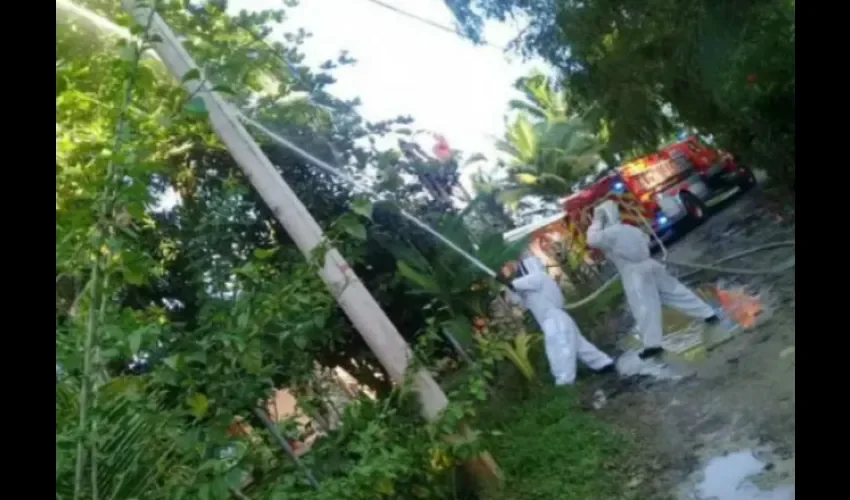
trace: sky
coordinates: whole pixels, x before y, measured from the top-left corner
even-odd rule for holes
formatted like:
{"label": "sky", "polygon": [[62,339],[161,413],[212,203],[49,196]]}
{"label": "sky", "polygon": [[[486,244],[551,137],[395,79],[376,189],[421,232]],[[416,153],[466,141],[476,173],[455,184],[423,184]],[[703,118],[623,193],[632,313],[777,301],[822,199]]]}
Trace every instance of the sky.
{"label": "sky", "polygon": [[[360,113],[369,120],[381,120],[408,114],[415,119],[414,127],[433,131],[443,135],[452,147],[467,154],[482,153],[492,160],[496,155],[494,140],[504,134],[504,117],[509,100],[522,97],[513,87],[515,80],[535,69],[549,72],[548,66],[541,61],[524,61],[514,54],[508,54],[492,46],[503,47],[519,33],[521,26],[515,22],[502,23],[488,22],[484,29],[484,37],[491,45],[476,45],[459,36],[407,17],[367,0],[301,0],[303,4],[288,9],[283,31],[294,31],[301,27],[314,34],[302,48],[308,65],[316,67],[327,59],[335,59],[343,49],[357,60],[357,64],[334,71],[337,82],[328,89],[339,98],[361,98]],[[454,27],[454,17],[442,0],[382,0],[399,9],[448,27]],[[229,11],[279,8],[283,0],[230,0]],[[469,188],[468,176],[473,172],[462,172],[462,181]],[[176,200],[168,196],[163,205],[172,205]]]}
{"label": "sky", "polygon": [[[361,97],[361,113],[369,120],[387,119],[402,114],[415,118],[415,127],[431,130],[445,136],[451,147],[469,154],[480,152],[491,158],[495,156],[494,137],[502,137],[504,130],[504,114],[509,100],[521,97],[512,87],[514,81],[534,68],[546,70],[545,64],[539,61],[524,62],[516,55],[506,55],[492,46],[477,46],[460,37],[404,16],[366,0],[303,0],[299,6],[287,10],[286,31],[293,31],[300,27],[314,34],[303,46],[307,64],[314,67],[328,59],[335,59],[341,50],[347,50],[358,64],[333,72],[338,82],[328,89],[338,98]],[[454,27],[454,18],[442,0],[382,0],[397,8],[449,27]],[[520,31],[520,25],[490,22],[485,27],[484,38],[493,45],[504,46]],[[230,11],[278,8],[282,0],[230,0]]]}

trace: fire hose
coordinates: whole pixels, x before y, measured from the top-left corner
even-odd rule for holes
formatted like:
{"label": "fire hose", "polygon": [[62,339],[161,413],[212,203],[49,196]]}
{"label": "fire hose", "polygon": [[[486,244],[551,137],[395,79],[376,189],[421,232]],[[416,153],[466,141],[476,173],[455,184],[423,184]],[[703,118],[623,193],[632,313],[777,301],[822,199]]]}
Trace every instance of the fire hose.
{"label": "fire hose", "polygon": [[[655,240],[662,252],[661,261],[666,264],[693,269],[689,272],[676,277],[680,280],[697,273],[707,271],[727,274],[750,275],[769,275],[782,274],[795,266],[795,257],[791,257],[780,265],[770,269],[758,270],[722,267],[722,263],[742,258],[755,253],[782,247],[795,246],[795,240],[790,240],[768,243],[734,253],[710,264],[702,264],[667,259],[669,253],[664,243],[641,212],[632,205],[627,205],[627,210],[640,221],[643,226],[647,228],[651,238]],[[576,302],[565,304],[565,309],[570,310],[579,308],[596,299],[615,282],[620,279],[619,274],[608,280],[596,290],[584,298]]]}
{"label": "fire hose", "polygon": [[[710,271],[728,274],[755,275],[780,274],[795,266],[794,258],[773,269],[759,270],[728,268],[719,266],[719,264],[771,249],[796,245],[794,240],[769,243],[730,255],[711,264],[701,264],[668,260],[666,248],[641,213],[635,213],[649,229],[651,234],[657,241],[663,252],[661,260],[672,265],[694,269],[680,278],[704,271]],[[291,151],[322,170],[372,196],[377,196],[373,191],[337,168],[320,159],[280,136],[257,121],[244,115],[239,110],[235,110],[237,116],[275,142]],[[453,242],[402,208],[401,215],[429,233],[448,248],[461,256],[494,279],[504,284],[499,275],[478,259],[459,247]],[[596,299],[615,282],[620,279],[618,275],[607,281],[595,291],[579,301],[564,305],[567,310],[578,308]]]}
{"label": "fire hose", "polygon": [[[729,274],[752,275],[773,275],[782,274],[795,267],[795,257],[791,257],[781,264],[770,269],[758,270],[722,267],[718,264],[738,259],[760,252],[782,247],[795,247],[795,240],[785,240],[787,241],[774,242],[761,245],[729,255],[710,264],[701,264],[664,259],[666,264],[693,269],[692,271],[678,276],[678,280],[705,271]],[[566,310],[578,309],[597,298],[614,283],[619,280],[619,274],[608,280],[596,290],[579,301],[564,305]]]}
{"label": "fire hose", "polygon": [[[745,275],[758,275],[781,274],[795,266],[794,256],[781,265],[767,270],[738,269],[721,267],[719,264],[773,248],[796,245],[793,240],[764,244],[726,257],[708,265],[688,262],[680,262],[666,259],[667,251],[663,244],[642,215],[638,215],[662,248],[663,253],[662,260],[671,265],[691,268],[692,271],[678,277],[682,278],[703,271]],[[335,177],[373,196],[377,194],[339,169],[318,158],[287,139],[272,131],[257,121],[247,116],[235,106],[231,106],[234,114],[243,121],[261,132],[274,142],[293,152],[298,156]],[[504,280],[492,269],[419,219],[402,209],[400,214],[430,234],[447,247],[461,256],[491,277],[503,284]],[[126,38],[130,36],[129,32],[97,14],[63,0],[57,6],[88,19],[97,21],[99,26]],[[565,309],[576,309],[594,300],[620,278],[616,276],[607,281],[595,291],[581,300],[566,305]],[[202,90],[213,92],[212,87],[206,80],[202,82]]]}
{"label": "fire hose", "polygon": [[[792,240],[763,244],[725,257],[711,264],[703,264],[667,260],[667,249],[641,213],[635,213],[649,229],[651,234],[657,241],[663,252],[661,260],[668,264],[693,269],[679,279],[700,272],[709,271],[727,274],[760,275],[781,274],[794,267],[795,261],[793,257],[781,265],[771,269],[763,270],[740,269],[723,267],[718,265],[756,253],[780,247],[794,246],[796,241]],[[313,155],[272,131],[257,121],[236,110],[237,116],[275,142],[293,152],[322,170],[371,195],[376,196],[370,189],[350,176]],[[478,259],[459,247],[453,242],[402,208],[401,215],[426,231],[447,247],[502,284],[506,283],[498,274]],[[579,301],[565,305],[565,309],[569,310],[578,308],[596,299],[615,282],[619,280],[619,276],[615,276],[607,281],[595,291]]]}
{"label": "fire hose", "polygon": [[[274,142],[293,152],[298,156],[335,177],[374,197],[378,197],[376,193],[344,172],[303,149],[287,139],[272,131],[257,121],[247,116],[235,106],[231,108],[236,116],[247,124],[258,130]],[[401,215],[431,235],[447,247],[464,258],[492,278],[503,284],[508,283],[501,276],[478,259],[432,228],[422,221],[405,210],[401,209]],[[782,271],[793,266],[793,258],[790,265],[783,266],[783,269],[771,270],[762,272],[749,270],[738,270],[719,268],[715,266],[722,262],[777,246],[793,246],[794,241],[765,245],[726,258],[711,265],[702,265],[691,263],[680,263],[669,260],[670,264],[694,268],[698,272],[702,270],[711,270],[721,272],[745,274],[769,274]],[[593,293],[578,302],[566,305],[566,309],[573,309],[581,306],[595,299],[611,285],[617,279],[616,277],[609,280]],[[202,84],[203,90],[212,91],[210,86],[205,80]],[[122,36],[126,37],[128,34],[121,32]],[[68,2],[69,8],[74,6]],[[666,248],[664,252],[666,258]]]}
{"label": "fire hose", "polygon": [[[720,264],[755,253],[779,247],[796,245],[794,240],[770,243],[751,248],[726,257],[710,264],[700,264],[667,260],[667,251],[663,243],[642,215],[638,214],[644,225],[648,227],[652,236],[656,239],[663,253],[661,260],[671,265],[691,268],[690,272],[680,278],[703,271],[748,275],[759,275],[780,274],[794,267],[795,262],[793,257],[781,265],[771,269],[763,270],[739,269],[722,267]],[[237,116],[243,121],[257,129],[273,141],[288,149],[308,162],[376,199],[380,199],[379,195],[339,169],[332,166],[270,130],[259,122],[234,109]],[[400,215],[428,233],[438,241],[508,289],[512,288],[509,280],[497,273],[477,258],[464,250],[449,239],[401,207],[398,207]],[[565,305],[565,309],[570,310],[579,308],[596,299],[615,282],[620,279],[618,274],[606,282],[594,292],[579,301]],[[459,344],[453,334],[444,328],[443,332],[445,337],[454,347],[467,363],[472,361],[465,349]],[[500,296],[501,301],[506,300]]]}

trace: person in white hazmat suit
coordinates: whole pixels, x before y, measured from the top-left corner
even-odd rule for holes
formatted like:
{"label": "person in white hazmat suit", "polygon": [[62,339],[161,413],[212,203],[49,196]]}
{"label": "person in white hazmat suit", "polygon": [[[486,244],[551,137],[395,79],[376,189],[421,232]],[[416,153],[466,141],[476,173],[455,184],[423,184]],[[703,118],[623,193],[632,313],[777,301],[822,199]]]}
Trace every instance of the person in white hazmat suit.
{"label": "person in white hazmat suit", "polygon": [[564,300],[560,286],[547,272],[542,262],[534,255],[525,253],[517,265],[509,266],[503,271],[506,275],[516,271],[517,277],[509,282],[511,290],[507,291],[508,301],[524,307],[530,311],[543,332],[545,349],[556,385],[572,384],[576,378],[576,365],[578,359],[597,373],[615,373],[615,365],[613,360],[583,337],[574,321],[563,308]]}
{"label": "person in white hazmat suit", "polygon": [[728,335],[733,327],[720,319],[714,309],[688,288],[667,272],[664,265],[650,257],[649,235],[637,228],[620,222],[619,209],[615,202],[607,200],[594,209],[593,220],[587,232],[587,246],[598,249],[613,263],[620,275],[628,303],[636,322],[636,326],[644,345],[639,355],[642,360],[663,354],[662,341],[663,332],[662,317],[662,305],[666,305],[690,317],[704,320],[710,329],[723,330]]}

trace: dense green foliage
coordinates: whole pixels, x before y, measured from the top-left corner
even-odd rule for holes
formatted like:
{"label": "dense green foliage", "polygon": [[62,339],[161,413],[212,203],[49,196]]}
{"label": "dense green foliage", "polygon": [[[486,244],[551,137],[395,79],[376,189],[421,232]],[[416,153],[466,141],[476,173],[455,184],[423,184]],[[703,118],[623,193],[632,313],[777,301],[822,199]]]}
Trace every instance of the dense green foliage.
{"label": "dense green foliage", "polygon": [[565,92],[553,90],[551,83],[544,75],[534,74],[517,82],[518,89],[522,91],[527,99],[511,101],[511,108],[517,112],[508,126],[505,139],[497,143],[497,147],[512,158],[508,168],[509,183],[503,189],[501,196],[502,201],[509,204],[515,204],[529,195],[537,195],[550,200],[556,200],[566,194],[581,177],[592,173],[601,159],[599,155],[604,145],[603,141],[591,131],[583,117],[570,113]]}
{"label": "dense green foliage", "polygon": [[582,112],[592,111],[610,133],[610,149],[624,157],[654,149],[661,140],[668,140],[677,128],[688,127],[715,138],[719,145],[737,155],[746,164],[764,169],[785,187],[794,189],[795,135],[795,2],[786,0],[764,2],[659,0],[637,2],[618,0],[446,0],[465,32],[478,41],[484,19],[520,15],[530,23],[514,44],[523,54],[540,56],[561,72],[569,103]]}
{"label": "dense green foliage", "polygon": [[[518,373],[493,344],[472,342],[469,318],[486,315],[496,289],[476,270],[397,215],[398,204],[426,220],[491,267],[516,257],[523,243],[505,244],[499,233],[514,224],[498,195],[502,187],[481,190],[465,212],[459,212],[443,195],[457,189],[460,152],[447,161],[375,146],[385,136],[408,144],[413,119],[402,116],[371,124],[359,115],[356,101],[340,102],[326,91],[335,69],[355,61],[344,53],[315,72],[301,65],[300,47],[310,35],[302,30],[284,35],[280,43],[266,39],[287,18],[284,10],[225,15],[220,2],[157,1],[155,5],[205,71],[183,75],[184,81],[204,79],[252,116],[381,193],[385,201],[371,206],[344,184],[309,165],[284,148],[262,138],[261,147],[325,231],[327,242],[306,260],[274,218],[211,129],[203,101],[179,88],[152,54],[150,35],[120,11],[116,1],[89,0],[79,3],[131,30],[138,40],[127,41],[78,18],[57,13],[56,90],[56,470],[57,498],[220,499],[428,499],[461,498],[468,493],[455,465],[485,445],[494,448],[511,482],[502,494],[512,498],[621,498],[627,469],[606,466],[609,474],[592,473],[602,464],[623,460],[632,445],[569,403],[572,396],[520,382],[518,391],[506,382]],[[316,274],[325,246],[338,247],[418,355],[411,362],[437,373],[451,401],[440,420],[423,423],[407,384],[393,385]],[[565,185],[595,162],[598,142],[606,140],[566,113],[568,100],[534,77],[524,83],[530,97],[518,119],[548,131],[534,161],[516,161],[511,174],[554,175]],[[336,411],[327,394],[325,372],[340,366],[378,394],[354,398],[300,461],[292,460],[284,443],[302,430],[291,420],[265,428],[259,403],[283,386],[297,394],[300,410],[320,422]],[[444,333],[460,338],[473,359],[459,371]],[[482,439],[449,443],[442,438],[473,420]],[[245,419],[253,429],[245,435],[233,431],[236,416]],[[530,396],[489,402],[494,393]],[[502,145],[524,156],[518,139]],[[545,463],[559,460],[564,467],[546,473]],[[558,482],[562,474],[578,478],[566,486]],[[552,194],[543,182],[531,194]],[[537,350],[536,373],[547,372]],[[494,331],[494,338],[511,337],[516,331]],[[503,413],[514,404],[524,411]]]}
{"label": "dense green foliage", "polygon": [[[316,276],[314,263],[306,262],[278,226],[210,130],[201,101],[178,88],[152,57],[147,44],[117,42],[77,18],[57,18],[57,497],[62,498],[224,498],[248,494],[252,498],[307,497],[373,499],[377,495],[442,499],[451,487],[452,453],[437,437],[444,431],[421,423],[402,392],[376,403],[367,399],[349,404],[344,417],[346,424],[323,439],[306,460],[323,482],[323,489],[315,494],[301,473],[263,431],[236,441],[228,431],[235,416],[251,417],[255,405],[283,385],[297,390],[303,410],[324,411],[314,363],[345,367],[363,383],[390,392],[368,350]],[[295,80],[281,58],[250,33],[284,17],[282,12],[257,13],[230,19],[214,8],[186,10],[180,2],[159,2],[158,11],[178,30],[219,91],[242,103],[259,93],[253,113],[284,132],[299,133],[312,149],[325,152],[357,173],[383,153],[357,141],[386,133],[406,118],[371,125],[360,118],[349,104],[340,104],[333,128],[326,112],[301,100],[281,99],[306,84],[315,100],[331,100],[321,89],[333,79],[303,70]],[[265,151],[326,229],[329,240],[344,251],[402,331],[412,336],[423,329],[425,300],[406,293],[391,254],[364,233],[362,222],[348,212],[352,197],[348,188],[308,167],[282,149],[268,145]],[[113,3],[88,2],[88,6],[121,24],[131,24]],[[297,47],[307,34],[289,36],[288,59],[298,61]],[[441,453],[449,458],[432,465]]]}

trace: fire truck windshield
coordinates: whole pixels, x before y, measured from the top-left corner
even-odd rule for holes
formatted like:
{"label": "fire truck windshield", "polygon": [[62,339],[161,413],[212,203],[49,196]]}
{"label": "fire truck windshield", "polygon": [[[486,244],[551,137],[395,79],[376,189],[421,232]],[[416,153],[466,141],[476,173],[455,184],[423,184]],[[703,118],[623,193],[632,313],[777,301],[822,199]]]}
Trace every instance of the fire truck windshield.
{"label": "fire truck windshield", "polygon": [[632,186],[632,188],[640,194],[653,191],[673,178],[678,176],[684,173],[685,167],[683,163],[665,159],[650,165],[646,165],[644,169],[631,175],[624,174],[623,176]]}

